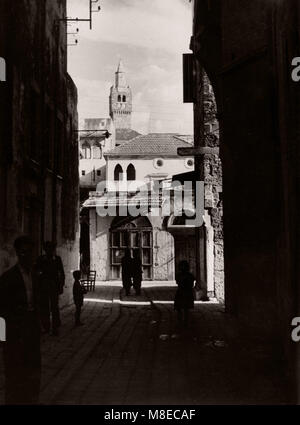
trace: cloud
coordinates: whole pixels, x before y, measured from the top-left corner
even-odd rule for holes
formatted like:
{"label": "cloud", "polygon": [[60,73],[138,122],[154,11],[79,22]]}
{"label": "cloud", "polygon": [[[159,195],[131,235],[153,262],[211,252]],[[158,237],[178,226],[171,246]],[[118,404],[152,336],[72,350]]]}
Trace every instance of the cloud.
{"label": "cloud", "polygon": [[[91,32],[86,24],[79,24],[81,36],[92,40],[122,43],[152,49],[162,49],[176,52],[188,49],[189,38],[192,32],[192,18],[191,7],[178,0],[101,0],[101,12],[93,14],[94,28]],[[71,0],[69,3],[69,16],[87,18],[89,13],[87,0]]]}
{"label": "cloud", "polygon": [[81,119],[86,118],[107,117],[109,114],[109,104],[108,97],[110,85],[108,82],[99,80],[92,80],[77,78],[75,82],[78,88],[79,106],[79,114]]}
{"label": "cloud", "polygon": [[[78,47],[69,47],[69,71],[79,89],[79,109],[80,117],[108,116],[108,106],[109,90],[114,81],[114,75],[119,57],[122,57],[127,73],[127,78],[133,92],[133,128],[143,133],[157,131],[193,133],[192,105],[182,104],[182,53],[187,52],[192,29],[191,4],[186,0],[101,0],[101,12],[93,15],[93,28],[91,32],[87,23],[77,24],[80,28]],[[69,0],[68,16],[83,18],[88,17],[88,0]]]}

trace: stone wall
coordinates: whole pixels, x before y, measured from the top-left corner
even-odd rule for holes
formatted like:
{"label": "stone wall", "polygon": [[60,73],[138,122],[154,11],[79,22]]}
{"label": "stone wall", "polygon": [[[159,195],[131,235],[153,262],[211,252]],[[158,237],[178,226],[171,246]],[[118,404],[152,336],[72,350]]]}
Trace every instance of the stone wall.
{"label": "stone wall", "polygon": [[0,274],[16,261],[13,250],[14,239],[21,234],[29,234],[35,242],[35,256],[42,254],[42,245],[45,240],[53,240],[57,242],[58,251],[62,256],[68,277],[71,270],[78,267],[78,145],[76,129],[78,128],[77,105],[77,89],[67,73],[67,41],[65,27],[59,20],[66,15],[66,0],[29,1],[20,0],[17,6],[9,0],[2,0],[0,4],[1,28],[0,56],[5,57],[7,64],[7,82],[0,84],[0,261]]}
{"label": "stone wall", "polygon": [[105,281],[110,280],[110,227],[114,217],[99,217],[94,209],[90,211],[90,242],[91,264],[91,269],[96,270],[97,274],[97,279],[101,281]]}
{"label": "stone wall", "polygon": [[227,311],[237,316],[244,335],[259,336],[267,340],[275,340],[278,348],[277,354],[284,354],[285,370],[291,378],[294,394],[299,403],[300,385],[299,365],[300,361],[299,345],[291,341],[291,318],[299,316],[300,306],[299,239],[300,229],[298,216],[299,210],[299,124],[300,86],[291,79],[291,64],[293,57],[299,56],[300,32],[300,6],[298,0],[284,1],[256,0],[252,1],[218,0],[195,0],[194,21],[192,48],[198,62],[204,67],[214,87],[220,124],[220,139],[224,189],[223,195],[224,219],[225,292]]}
{"label": "stone wall", "polygon": [[[224,263],[223,240],[223,211],[222,194],[223,190],[222,171],[222,163],[219,155],[205,155],[203,161],[203,166],[205,189],[205,206],[211,219],[211,224],[213,228],[214,240],[214,287],[215,295],[219,301],[224,301],[225,296],[224,289]],[[203,81],[204,121],[204,134],[205,146],[212,147],[219,147],[219,123],[217,119],[217,107],[212,85],[209,80],[207,74],[203,73]]]}
{"label": "stone wall", "polygon": [[[216,154],[212,155],[205,155],[196,161],[196,166],[204,182],[204,197],[206,216],[206,225],[207,229],[206,242],[206,248],[207,253],[213,251],[213,290],[209,287],[209,296],[215,296],[219,301],[224,302],[225,295],[224,290],[224,263],[223,240],[223,209],[222,194],[223,190],[222,171],[222,163],[219,155]],[[199,66],[199,89],[196,91],[197,95],[194,119],[195,133],[195,146],[219,147],[219,123],[217,119],[217,108],[213,88],[207,74]],[[206,260],[206,276],[207,282],[211,279],[210,258]],[[212,234],[213,241],[210,240],[210,234]],[[213,242],[213,247],[209,246]]]}
{"label": "stone wall", "polygon": [[174,280],[175,276],[175,267],[174,240],[173,236],[162,228],[162,217],[149,217],[153,227],[153,280],[162,281],[169,281]]}
{"label": "stone wall", "polygon": [[[250,4],[243,1],[244,9],[232,1],[222,2],[222,8],[219,1],[205,2],[195,1],[195,12],[193,49],[198,62],[205,68],[213,85],[216,96],[221,132],[221,154],[223,169],[224,191],[224,212],[225,298],[228,311],[238,313],[250,328],[256,328],[261,332],[272,331],[270,318],[275,314],[275,294],[270,289],[276,276],[256,270],[263,256],[266,269],[273,269],[275,260],[272,245],[277,236],[274,227],[278,210],[274,205],[276,186],[278,189],[276,149],[274,145],[276,138],[272,115],[272,78],[269,57],[264,50],[270,39],[266,36],[268,26],[267,11],[272,7],[265,2],[254,1]],[[203,29],[202,33],[199,32],[200,24]],[[243,33],[243,37],[238,36],[239,31]],[[250,270],[244,277],[245,269]],[[264,316],[259,319],[258,312]],[[244,20],[249,21],[242,27]],[[240,196],[237,204],[237,192]],[[256,43],[249,42],[255,38]]]}

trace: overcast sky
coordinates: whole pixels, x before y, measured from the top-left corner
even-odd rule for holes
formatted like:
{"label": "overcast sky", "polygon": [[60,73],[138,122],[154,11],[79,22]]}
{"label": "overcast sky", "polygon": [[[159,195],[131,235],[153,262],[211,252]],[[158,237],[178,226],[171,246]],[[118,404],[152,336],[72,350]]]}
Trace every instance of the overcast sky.
{"label": "overcast sky", "polygon": [[[99,0],[101,11],[93,15],[93,30],[90,32],[88,23],[81,23],[68,27],[68,32],[74,32],[79,26],[78,43],[77,47],[69,47],[69,71],[79,90],[79,109],[80,119],[91,117],[106,117],[109,113],[108,104],[109,90],[114,81],[114,74],[121,57],[127,72],[127,80],[133,91],[133,128],[141,133],[158,132],[177,132],[191,135],[193,131],[192,118],[192,105],[182,103],[182,53],[188,53],[192,27],[192,12],[189,0]],[[89,13],[89,0],[68,0],[68,17],[87,18]],[[69,43],[75,41],[70,34]]]}

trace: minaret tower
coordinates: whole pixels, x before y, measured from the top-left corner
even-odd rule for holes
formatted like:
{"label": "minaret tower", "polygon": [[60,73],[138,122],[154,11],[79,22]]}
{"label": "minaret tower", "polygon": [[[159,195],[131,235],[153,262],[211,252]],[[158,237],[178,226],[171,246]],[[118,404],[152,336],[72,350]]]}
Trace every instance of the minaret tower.
{"label": "minaret tower", "polygon": [[132,102],[132,94],[131,89],[127,83],[126,77],[122,61],[120,60],[117,70],[115,74],[115,84],[111,87],[110,96],[110,115],[113,120],[116,129],[131,129]]}

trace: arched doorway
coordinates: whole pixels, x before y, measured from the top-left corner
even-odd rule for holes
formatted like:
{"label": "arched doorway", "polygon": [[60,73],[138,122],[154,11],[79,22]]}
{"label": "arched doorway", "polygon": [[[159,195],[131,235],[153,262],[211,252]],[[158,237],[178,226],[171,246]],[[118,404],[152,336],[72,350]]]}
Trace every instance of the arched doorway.
{"label": "arched doorway", "polygon": [[126,248],[130,248],[132,256],[134,251],[139,251],[142,262],[143,270],[143,280],[152,280],[153,276],[153,231],[152,226],[148,218],[142,216],[134,219],[127,217],[116,217],[111,224],[110,235],[110,255],[111,279],[118,280],[121,278],[121,262]]}

